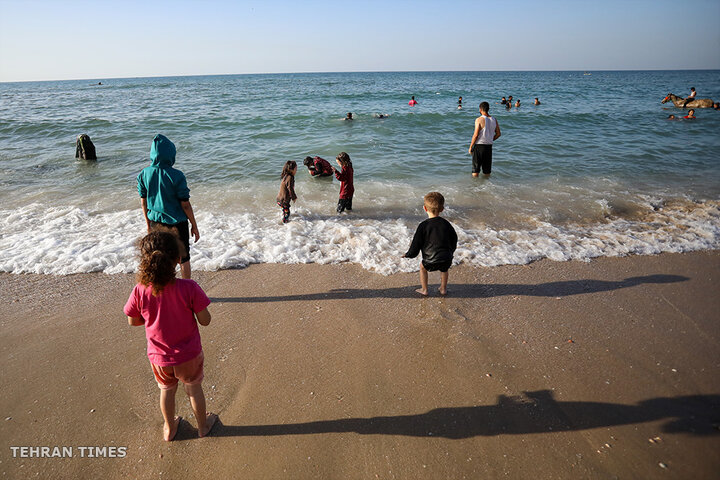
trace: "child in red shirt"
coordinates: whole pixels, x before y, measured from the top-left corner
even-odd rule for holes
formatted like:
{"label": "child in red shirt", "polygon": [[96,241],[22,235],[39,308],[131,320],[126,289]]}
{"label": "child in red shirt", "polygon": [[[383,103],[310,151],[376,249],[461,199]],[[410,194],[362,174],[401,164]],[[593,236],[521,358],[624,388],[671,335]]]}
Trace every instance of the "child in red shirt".
{"label": "child in red shirt", "polygon": [[175,270],[182,256],[179,238],[173,232],[157,229],[140,240],[141,261],[138,272],[138,283],[133,290],[124,308],[130,326],[144,325],[147,339],[147,352],[155,378],[161,391],[161,410],[164,418],[163,439],[170,442],[176,435],[181,418],[175,415],[175,397],[178,381],[182,381],[189,397],[198,426],[198,437],[204,437],[209,433],[217,419],[217,415],[206,412],[206,403],[202,387],[204,358],[197,323],[206,326],[211,322],[211,316],[207,308],[211,301],[195,281],[175,278]]}
{"label": "child in red shirt", "polygon": [[352,211],[352,198],[354,193],[353,176],[353,167],[349,155],[345,152],[341,152],[336,158],[337,163],[341,168],[341,172],[333,168],[336,178],[341,181],[339,200],[337,206],[337,212],[341,213],[345,210]]}

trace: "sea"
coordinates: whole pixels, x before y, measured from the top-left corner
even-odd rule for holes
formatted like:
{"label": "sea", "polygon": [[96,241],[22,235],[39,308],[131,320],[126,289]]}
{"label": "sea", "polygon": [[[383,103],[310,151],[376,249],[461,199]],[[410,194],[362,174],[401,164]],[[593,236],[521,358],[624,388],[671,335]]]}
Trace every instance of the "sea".
{"label": "sea", "polygon": [[[239,269],[255,263],[354,263],[381,275],[418,270],[418,259],[403,259],[416,227],[424,218],[423,195],[438,190],[447,199],[443,215],[454,225],[460,239],[454,263],[482,267],[527,263],[543,259],[560,261],[718,249],[720,245],[720,111],[699,108],[696,120],[668,120],[670,113],[682,118],[686,111],[660,101],[670,92],[686,97],[694,85],[699,97],[720,101],[720,70],[699,71],[416,72],[271,74],[0,83],[0,272],[66,275],[85,272],[130,273],[138,267],[136,241],[146,232],[135,177],[149,162],[150,143],[157,132],[169,137],[177,147],[176,167],[186,174],[201,237],[191,248],[193,270]],[[490,178],[472,178],[468,151],[479,103],[486,100],[503,133],[493,148],[493,170]],[[350,154],[356,175],[352,213],[336,214],[339,181],[311,177],[301,164],[304,157],[318,155],[333,163],[341,150]],[[297,196],[289,224],[281,224],[281,211],[275,202],[285,161],[298,161]],[[75,159],[75,138],[88,133],[97,148],[97,162]],[[497,102],[511,94],[522,106],[508,110]],[[407,104],[413,94],[420,104],[412,108]],[[355,120],[342,120],[351,111]]]}

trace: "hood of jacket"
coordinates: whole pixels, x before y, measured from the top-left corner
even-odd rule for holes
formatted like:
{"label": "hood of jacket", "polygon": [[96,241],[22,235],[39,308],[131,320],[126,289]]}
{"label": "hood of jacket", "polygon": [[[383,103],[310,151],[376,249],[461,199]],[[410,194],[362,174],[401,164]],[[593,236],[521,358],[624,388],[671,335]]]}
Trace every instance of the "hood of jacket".
{"label": "hood of jacket", "polygon": [[158,133],[154,138],[151,146],[150,153],[151,164],[154,166],[158,166],[164,168],[171,167],[175,164],[176,150],[176,146],[168,138]]}

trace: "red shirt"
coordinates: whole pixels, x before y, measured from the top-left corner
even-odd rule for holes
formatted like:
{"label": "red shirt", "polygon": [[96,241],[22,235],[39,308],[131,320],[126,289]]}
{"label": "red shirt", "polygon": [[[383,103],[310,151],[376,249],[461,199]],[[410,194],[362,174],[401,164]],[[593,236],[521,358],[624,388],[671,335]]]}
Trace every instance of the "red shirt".
{"label": "red shirt", "polygon": [[169,366],[178,365],[194,358],[202,352],[201,340],[197,322],[193,314],[203,311],[210,304],[210,300],[198,284],[194,280],[176,279],[173,284],[168,284],[158,296],[152,295],[152,287],[139,284],[135,286],[124,308],[124,312],[128,317],[140,317],[145,325],[147,344],[147,353],[151,363],[158,366]]}
{"label": "red shirt", "polygon": [[310,170],[311,176],[320,175],[329,175],[333,174],[333,169],[329,162],[325,160],[318,156],[314,156],[313,162],[314,170]]}
{"label": "red shirt", "polygon": [[340,171],[335,170],[335,177],[341,181],[341,186],[339,196],[340,199],[351,199],[354,193],[353,176],[353,168],[350,166],[346,166]]}

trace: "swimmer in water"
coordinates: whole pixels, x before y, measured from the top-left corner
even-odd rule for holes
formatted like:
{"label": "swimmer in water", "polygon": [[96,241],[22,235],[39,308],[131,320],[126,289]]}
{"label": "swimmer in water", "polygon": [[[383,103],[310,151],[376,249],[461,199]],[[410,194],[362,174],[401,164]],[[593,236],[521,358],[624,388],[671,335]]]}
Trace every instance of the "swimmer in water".
{"label": "swimmer in water", "polygon": [[533,104],[536,105],[541,105],[541,103],[538,98],[539,97],[535,97]]}
{"label": "swimmer in water", "polygon": [[507,103],[506,97],[503,96],[500,102],[501,105],[506,105]]}
{"label": "swimmer in water", "polygon": [[513,104],[512,103],[512,96],[509,96],[507,102],[506,107],[508,110],[512,108]]}
{"label": "swimmer in water", "polygon": [[458,101],[458,105],[457,109],[462,109],[462,96],[460,96]]}
{"label": "swimmer in water", "polygon": [[409,100],[408,105],[413,106],[417,105],[418,103],[415,99],[414,95],[413,97],[412,95],[410,102]]}
{"label": "swimmer in water", "polygon": [[374,117],[380,119],[384,119],[389,117],[391,115],[387,114],[375,114]]}
{"label": "swimmer in water", "polygon": [[670,114],[667,118],[669,120],[674,120],[676,118],[674,114]]}
{"label": "swimmer in water", "polygon": [[688,112],[688,115],[687,115],[682,118],[687,119],[696,119],[695,114],[694,116],[695,111],[694,109],[690,109]]}
{"label": "swimmer in water", "polygon": [[348,121],[352,121],[353,119],[353,114],[350,112],[348,112],[344,120]]}
{"label": "swimmer in water", "polygon": [[520,106],[520,100],[517,100],[515,106],[517,108],[521,107]]}

